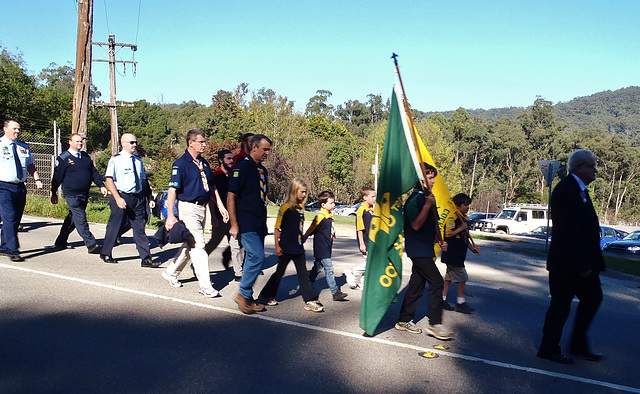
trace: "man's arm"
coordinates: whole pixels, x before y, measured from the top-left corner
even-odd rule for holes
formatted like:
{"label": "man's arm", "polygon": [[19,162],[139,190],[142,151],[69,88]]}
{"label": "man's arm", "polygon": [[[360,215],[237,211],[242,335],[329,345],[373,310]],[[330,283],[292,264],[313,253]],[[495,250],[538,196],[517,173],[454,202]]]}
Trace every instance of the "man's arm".
{"label": "man's arm", "polygon": [[41,179],[34,164],[33,163],[28,165],[27,166],[27,170],[30,175],[34,178],[37,190],[38,189],[43,189],[43,184]]}
{"label": "man's arm", "polygon": [[218,188],[214,189],[214,194],[215,198],[214,199],[217,205],[218,209],[222,216],[223,222],[227,223],[229,220],[229,214],[223,203],[221,199],[218,190],[216,189]]}
{"label": "man's arm", "polygon": [[108,189],[111,193],[118,207],[122,209],[126,209],[126,201],[121,197],[116,188],[115,183],[111,177],[107,177],[105,181],[106,185]]}
{"label": "man's arm", "polygon": [[232,192],[228,192],[227,201],[227,209],[229,217],[229,220],[231,224],[230,228],[229,233],[234,239],[238,239],[239,228],[238,225],[236,213],[236,203],[235,205],[236,194]]}
{"label": "man's arm", "polygon": [[60,160],[60,156],[56,160],[56,164],[54,168],[50,187],[51,193],[50,200],[52,204],[58,204],[58,198],[57,191],[62,181],[62,177],[60,174],[62,171],[63,162]]}

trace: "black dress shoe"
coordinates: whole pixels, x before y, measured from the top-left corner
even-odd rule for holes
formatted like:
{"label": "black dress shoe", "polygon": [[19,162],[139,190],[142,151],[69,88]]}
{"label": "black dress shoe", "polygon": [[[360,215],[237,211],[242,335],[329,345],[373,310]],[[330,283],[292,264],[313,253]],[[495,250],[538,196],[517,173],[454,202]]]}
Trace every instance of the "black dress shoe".
{"label": "black dress shoe", "polygon": [[604,357],[602,354],[598,353],[594,353],[588,350],[578,351],[580,350],[573,349],[569,349],[569,354],[582,358],[589,361],[600,361]]}
{"label": "black dress shoe", "polygon": [[151,258],[147,258],[143,260],[142,259],[141,267],[146,268],[156,268],[160,266],[162,264],[159,262],[154,262]]}
{"label": "black dress shoe", "polygon": [[17,253],[13,253],[7,255],[12,262],[21,262],[25,261],[25,259]]}
{"label": "black dress shoe", "polygon": [[242,277],[241,275],[239,276],[235,275],[237,276],[234,276],[234,281],[238,282],[240,281]]}
{"label": "black dress shoe", "polygon": [[89,254],[93,254],[97,253],[100,248],[100,246],[96,244],[88,248],[88,252]]}
{"label": "black dress shoe", "polygon": [[560,352],[555,353],[551,353],[543,352],[539,351],[537,354],[537,357],[549,360],[555,362],[563,364],[573,364],[573,359],[569,357],[566,356]]}
{"label": "black dress shoe", "polygon": [[108,255],[100,254],[100,259],[104,261],[106,263],[110,263],[114,264],[117,263],[117,260],[113,259],[112,257]]}

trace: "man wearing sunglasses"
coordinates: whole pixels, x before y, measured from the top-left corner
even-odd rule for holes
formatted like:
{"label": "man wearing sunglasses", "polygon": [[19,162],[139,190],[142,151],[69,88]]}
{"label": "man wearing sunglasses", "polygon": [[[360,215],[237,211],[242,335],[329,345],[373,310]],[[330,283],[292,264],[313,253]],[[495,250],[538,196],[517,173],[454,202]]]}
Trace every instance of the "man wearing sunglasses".
{"label": "man wearing sunglasses", "polygon": [[[107,225],[105,237],[100,256],[105,263],[118,263],[111,254],[120,230],[126,220],[130,222],[133,232],[135,244],[142,261],[140,266],[154,268],[158,267],[162,263],[153,261],[151,257],[149,243],[145,230],[146,198],[149,193],[147,180],[142,161],[136,154],[137,150],[137,139],[135,135],[127,133],[122,135],[121,140],[122,151],[110,159],[105,174],[105,182],[111,194],[110,203],[111,213]],[[149,203],[151,207],[155,206],[155,201],[151,198]]]}

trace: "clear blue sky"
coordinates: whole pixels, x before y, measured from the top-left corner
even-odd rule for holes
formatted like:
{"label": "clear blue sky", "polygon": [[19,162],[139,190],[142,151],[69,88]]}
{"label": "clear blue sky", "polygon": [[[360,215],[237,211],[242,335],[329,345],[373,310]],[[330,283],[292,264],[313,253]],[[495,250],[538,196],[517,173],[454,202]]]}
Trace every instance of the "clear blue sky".
{"label": "clear blue sky", "polygon": [[[389,97],[396,77],[390,55],[397,52],[407,95],[412,107],[424,111],[443,111],[459,108],[489,108],[531,105],[538,95],[555,103],[602,91],[640,85],[640,0],[526,1],[307,1],[255,1],[141,0],[139,13],[139,0],[94,0],[94,41],[107,41],[109,32],[115,34],[117,42],[138,44],[136,77],[128,65],[126,76],[117,78],[117,100],[174,103],[192,100],[208,105],[217,90],[232,90],[240,83],[247,82],[251,91],[265,87],[296,102],[296,108],[302,110],[318,89],[333,92],[330,103],[337,105],[349,100],[366,101],[367,94],[381,94],[385,99]],[[6,1],[0,26],[0,44],[11,52],[21,52],[29,70],[36,73],[51,63],[75,65],[77,6],[74,0],[47,1],[37,0]],[[106,63],[93,63],[93,82],[108,101],[109,81]],[[117,53],[120,59],[131,60],[131,49],[123,48]],[[106,57],[102,48],[94,47],[94,58]]]}

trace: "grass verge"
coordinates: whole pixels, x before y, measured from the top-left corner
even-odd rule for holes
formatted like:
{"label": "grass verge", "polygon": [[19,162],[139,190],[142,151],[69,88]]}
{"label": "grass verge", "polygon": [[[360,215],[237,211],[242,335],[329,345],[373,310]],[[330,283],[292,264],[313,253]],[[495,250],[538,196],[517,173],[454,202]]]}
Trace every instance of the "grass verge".
{"label": "grass verge", "polygon": [[[65,199],[61,197],[56,205],[52,204],[48,197],[33,195],[27,195],[27,197],[24,214],[34,216],[54,218],[62,219],[66,217],[69,211]],[[87,221],[95,223],[107,223],[110,213],[109,200],[101,195],[98,189],[94,190],[92,189],[86,211],[87,215]],[[152,216],[150,221],[146,226],[147,228],[156,229],[164,222],[158,218]]]}
{"label": "grass verge", "polygon": [[605,255],[604,258],[607,269],[610,269],[636,276],[640,276],[640,260],[636,259],[619,256],[609,256]]}

